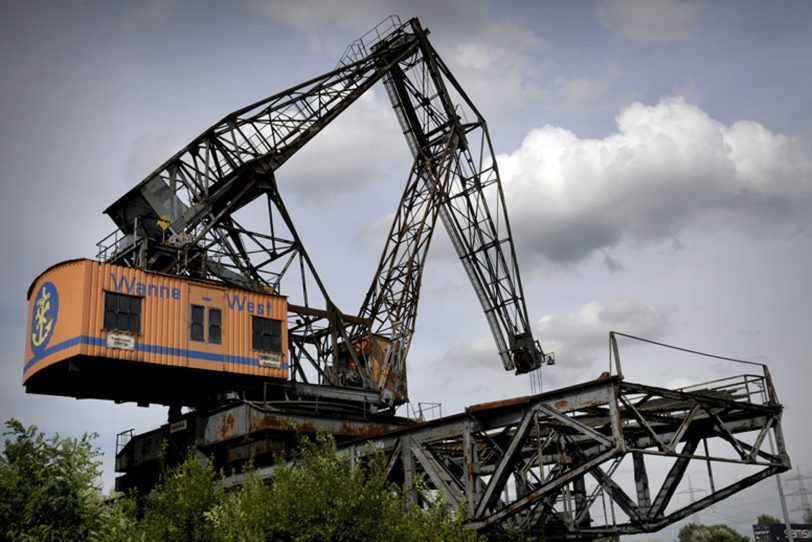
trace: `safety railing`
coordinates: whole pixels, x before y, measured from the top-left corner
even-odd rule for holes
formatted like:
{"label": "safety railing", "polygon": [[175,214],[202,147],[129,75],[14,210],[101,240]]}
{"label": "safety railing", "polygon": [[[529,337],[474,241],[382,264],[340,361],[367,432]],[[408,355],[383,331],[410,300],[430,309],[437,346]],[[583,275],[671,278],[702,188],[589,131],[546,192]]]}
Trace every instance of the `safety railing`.
{"label": "safety railing", "polygon": [[116,455],[117,457],[120,453],[132,439],[134,435],[134,429],[129,429],[116,434]]}
{"label": "safety railing", "polygon": [[762,374],[740,374],[677,388],[679,391],[723,394],[734,397],[738,400],[762,404],[775,404],[779,403],[768,367],[763,363],[723,356],[708,353],[667,344],[611,330],[609,334],[609,372],[622,378],[623,374],[617,338],[620,337],[702,357],[751,366],[759,367]]}
{"label": "safety railing", "polygon": [[410,401],[407,405],[407,418],[420,422],[430,421],[442,417],[442,403],[434,402],[418,402],[416,408]]}
{"label": "safety railing", "polygon": [[399,16],[391,14],[365,34],[347,46],[337,65],[338,68],[354,63],[366,57],[373,46],[392,34],[396,30],[402,26]]}

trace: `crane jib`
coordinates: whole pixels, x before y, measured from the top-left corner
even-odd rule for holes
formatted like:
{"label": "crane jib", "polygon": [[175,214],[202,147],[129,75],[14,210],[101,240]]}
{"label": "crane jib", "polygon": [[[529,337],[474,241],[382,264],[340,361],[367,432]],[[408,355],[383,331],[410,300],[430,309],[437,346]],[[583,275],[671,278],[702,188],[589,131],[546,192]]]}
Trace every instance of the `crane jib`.
{"label": "crane jib", "polygon": [[[497,164],[486,123],[428,39],[428,33],[416,18],[404,22],[392,17],[351,45],[333,70],[229,114],[191,142],[105,211],[120,228],[99,251],[108,262],[176,275],[202,278],[259,291],[283,292],[301,307],[325,308],[318,315],[291,312],[291,351],[302,366],[294,378],[337,386],[357,386],[380,393],[393,406],[408,400],[406,385],[406,360],[414,333],[423,272],[434,228],[440,221],[449,236],[482,307],[504,367],[519,374],[534,370],[550,359],[539,346],[531,330]],[[356,318],[336,309],[300,238],[276,184],[275,172],[378,81],[382,81],[414,160],[374,278]],[[260,197],[267,201],[269,229],[264,232],[242,226],[234,214]]]}

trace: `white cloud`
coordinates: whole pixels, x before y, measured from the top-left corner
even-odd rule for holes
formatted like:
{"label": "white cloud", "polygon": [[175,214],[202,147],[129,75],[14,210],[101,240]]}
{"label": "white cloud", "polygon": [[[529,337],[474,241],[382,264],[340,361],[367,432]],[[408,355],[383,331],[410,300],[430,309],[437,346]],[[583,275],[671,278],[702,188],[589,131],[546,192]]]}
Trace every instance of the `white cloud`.
{"label": "white cloud", "polygon": [[545,351],[555,351],[563,369],[578,369],[590,366],[599,360],[605,360],[608,352],[608,331],[619,331],[651,339],[661,336],[670,326],[669,316],[663,308],[631,300],[619,300],[608,304],[596,301],[588,303],[571,313],[567,314],[542,317],[537,325],[537,334]]}
{"label": "white cloud", "polygon": [[[408,10],[397,0],[372,1],[368,0],[354,0],[348,3],[326,3],[316,0],[265,2],[261,0],[243,0],[249,6],[282,24],[305,34],[310,51],[331,55],[340,53],[341,48],[370,29],[388,14],[399,13],[404,24],[410,17],[419,15],[422,25],[430,31],[430,40],[453,71],[461,77],[464,88],[482,110],[491,111],[506,108],[518,108],[529,100],[543,99],[557,92],[541,77],[547,67],[547,63],[539,61],[538,53],[548,48],[547,42],[522,21],[493,15],[490,4],[483,1],[456,0],[440,3],[423,0],[410,4]],[[561,81],[565,85],[570,86],[578,82]],[[389,31],[385,23],[381,31]]]}
{"label": "white cloud", "polygon": [[530,59],[524,55],[536,53],[547,48],[547,44],[545,40],[515,21],[507,20],[485,22],[475,33],[468,34],[467,38],[459,41],[454,55],[460,65],[466,68],[483,69],[498,68],[507,64],[522,64]]}
{"label": "white cloud", "polygon": [[124,186],[122,192],[141,181],[149,175],[177,152],[188,145],[188,135],[180,133],[180,130],[159,129],[143,133],[135,137],[131,142],[128,154],[122,165]]}
{"label": "white cloud", "polygon": [[585,77],[566,78],[560,77],[556,79],[555,85],[565,104],[573,110],[582,104],[594,101],[606,92],[608,86],[611,82],[611,77],[600,79]]}
{"label": "white cloud", "polygon": [[464,35],[455,37],[453,44],[438,37],[440,44],[438,49],[453,71],[459,76],[466,91],[483,111],[499,111],[509,107],[517,108],[526,102],[546,99],[555,93],[541,78],[549,67],[548,63],[539,60],[539,54],[549,47],[544,39],[518,22],[510,20],[485,22]]}
{"label": "white cloud", "polygon": [[480,336],[463,343],[459,344],[454,348],[445,352],[438,360],[444,365],[451,363],[464,363],[468,366],[480,366],[488,368],[492,368],[499,365],[499,357],[495,346],[493,337],[489,336]]}
{"label": "white cloud", "polygon": [[[393,174],[400,180],[407,176],[410,160],[408,148],[387,99],[378,98],[374,91],[368,91],[352,106],[304,147],[280,169],[277,175],[281,191],[305,198],[311,202],[324,202],[337,196],[350,197],[364,186]],[[393,164],[399,164],[401,168],[393,168]]]}
{"label": "white cloud", "polygon": [[347,30],[356,31],[370,27],[379,21],[370,23],[365,21],[363,17],[358,17],[357,13],[369,13],[376,4],[375,0],[354,0],[350,3],[336,2],[324,2],[320,0],[276,0],[272,1],[256,0],[244,0],[245,4],[261,12],[266,13],[276,20],[295,29],[306,30],[328,25],[338,25]]}
{"label": "white cloud", "polygon": [[702,10],[701,5],[697,2],[688,2],[680,0],[604,0],[595,7],[595,16],[602,26],[620,38],[643,43],[660,43],[684,39],[690,36]]}
{"label": "white cloud", "polygon": [[616,116],[617,132],[602,139],[581,139],[568,130],[548,125],[530,132],[516,152],[498,158],[517,240],[553,262],[575,262],[627,240],[638,243],[671,242],[684,231],[727,228],[748,233],[777,231],[795,233],[807,230],[812,191],[812,163],[805,143],[771,131],[757,122],[741,121],[728,126],[680,98],[668,98],[653,106],[635,103],[625,108]]}
{"label": "white cloud", "polygon": [[149,0],[149,1],[136,4],[133,4],[132,9],[127,19],[127,24],[132,27],[160,27],[166,25],[171,18],[177,6],[175,0]]}
{"label": "white cloud", "polygon": [[[670,319],[665,309],[633,300],[618,300],[610,303],[592,301],[570,313],[542,317],[535,326],[534,335],[540,339],[545,352],[556,352],[557,364],[553,367],[543,367],[542,372],[546,388],[563,386],[596,378],[608,368],[608,334],[612,329],[652,339],[660,338],[670,327]],[[430,364],[420,369],[433,371],[436,379],[429,387],[443,389],[465,389],[482,397],[502,398],[527,393],[530,389],[527,377],[517,378],[510,372],[500,372],[501,363],[491,336],[487,334],[466,339],[436,357]]]}
{"label": "white cloud", "polygon": [[446,23],[456,22],[464,25],[483,18],[488,12],[489,5],[487,0],[451,0],[440,3],[429,0],[414,0],[407,5],[399,0],[347,0],[343,2],[326,2],[322,0],[242,0],[243,4],[267,15],[279,22],[298,30],[309,31],[315,29],[319,31],[326,27],[337,27],[359,34],[365,32],[389,15],[396,14],[404,22],[412,17],[419,16],[424,25],[435,22]]}
{"label": "white cloud", "polygon": [[635,94],[631,92],[617,92],[616,87],[618,82],[623,80],[621,70],[615,62],[608,62],[603,74],[596,77],[586,76],[565,77],[561,76],[556,77],[544,96],[553,99],[554,107],[584,115],[591,112],[612,113],[622,106],[629,103],[635,98]]}
{"label": "white cloud", "polygon": [[372,222],[357,234],[353,240],[355,245],[363,250],[381,251],[388,235],[395,216],[395,212],[390,212],[380,217]]}
{"label": "white cloud", "polygon": [[497,400],[528,394],[530,390],[529,380],[526,376],[518,378],[513,371],[504,371],[492,336],[488,334],[460,341],[456,346],[433,357],[426,363],[421,363],[423,358],[416,356],[414,350],[410,354],[410,378],[412,378],[412,397],[423,397],[442,401],[444,414],[452,413],[477,402]]}

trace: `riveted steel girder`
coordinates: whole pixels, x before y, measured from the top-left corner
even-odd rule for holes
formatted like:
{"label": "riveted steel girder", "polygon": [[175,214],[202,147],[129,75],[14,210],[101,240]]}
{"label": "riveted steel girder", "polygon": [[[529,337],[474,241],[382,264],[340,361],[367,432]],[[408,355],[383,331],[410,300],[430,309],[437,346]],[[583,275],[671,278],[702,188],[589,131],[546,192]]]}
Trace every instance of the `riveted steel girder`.
{"label": "riveted steel girder", "polygon": [[[787,470],[790,466],[780,429],[781,405],[765,397],[769,376],[740,375],[721,383],[685,392],[627,382],[620,377],[610,377],[551,392],[469,407],[464,413],[401,429],[374,439],[375,448],[387,453],[392,476],[417,501],[427,496],[416,493],[415,477],[423,477],[425,487],[436,491],[455,507],[460,505],[470,526],[483,530],[515,528],[551,539],[586,539],[609,535],[656,531],[752,485],[769,476]],[[711,477],[712,492],[687,506],[674,501],[674,493],[694,466]],[[731,464],[741,466],[735,479],[714,480],[713,466]],[[365,450],[360,442],[340,448],[340,453],[358,456]],[[767,433],[774,433],[777,451],[764,450]],[[655,484],[651,472],[661,471],[662,482]],[[699,453],[699,443],[705,443],[705,453]]]}

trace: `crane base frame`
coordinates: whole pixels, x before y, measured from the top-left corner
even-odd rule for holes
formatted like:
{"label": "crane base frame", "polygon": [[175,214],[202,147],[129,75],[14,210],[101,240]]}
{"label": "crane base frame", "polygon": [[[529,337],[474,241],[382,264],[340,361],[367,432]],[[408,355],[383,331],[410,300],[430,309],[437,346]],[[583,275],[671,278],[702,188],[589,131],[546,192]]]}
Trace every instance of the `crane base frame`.
{"label": "crane base frame", "polygon": [[[463,511],[468,526],[483,531],[515,529],[552,540],[573,540],[656,531],[707,507],[770,476],[791,469],[780,425],[783,407],[778,403],[769,376],[745,374],[686,389],[675,390],[624,381],[621,376],[610,376],[553,391],[468,407],[463,413],[420,423],[389,417],[350,420],[289,411],[276,413],[247,402],[195,417],[193,428],[182,421],[132,439],[117,456],[116,469],[125,473],[117,490],[139,485],[144,465],[154,465],[163,437],[174,447],[182,440],[220,467],[291,447],[295,434],[322,431],[336,435],[340,453],[355,464],[374,451],[386,454],[389,478],[415,503],[441,495],[450,506]],[[707,472],[710,489],[705,497],[682,506],[673,498],[690,469],[699,465]],[[721,465],[737,466],[736,480],[722,485],[713,470]],[[649,465],[654,458],[671,463],[661,483],[656,484]],[[630,489],[619,482],[618,467],[624,464],[632,468],[634,481]],[[269,477],[274,466],[255,461],[258,477]],[[226,484],[240,483],[243,474],[225,479]],[[776,450],[763,449],[774,440]]]}

